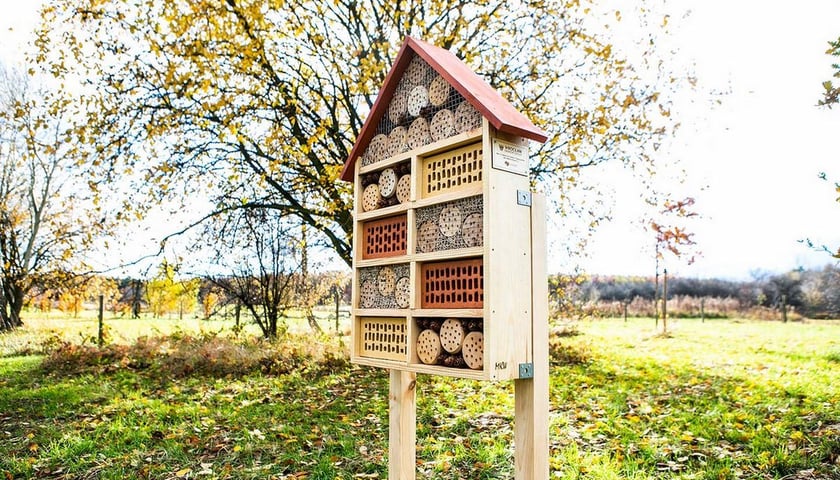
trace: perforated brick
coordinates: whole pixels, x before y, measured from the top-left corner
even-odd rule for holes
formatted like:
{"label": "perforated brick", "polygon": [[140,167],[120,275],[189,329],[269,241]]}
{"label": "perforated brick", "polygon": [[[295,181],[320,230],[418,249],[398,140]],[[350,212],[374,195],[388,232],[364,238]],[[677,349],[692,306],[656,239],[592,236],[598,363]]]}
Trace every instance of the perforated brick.
{"label": "perforated brick", "polygon": [[483,308],[483,263],[480,259],[473,259],[426,263],[421,265],[421,308]]}
{"label": "perforated brick", "polygon": [[366,222],[362,225],[363,232],[362,243],[362,259],[371,259],[395,256],[405,255],[407,249],[406,245],[407,225],[406,215],[401,215],[397,216],[385,218],[377,220]]}
{"label": "perforated brick", "polygon": [[478,142],[470,145],[422,159],[422,182],[421,191],[422,199],[448,192],[457,191],[469,187],[481,185],[482,179],[482,167],[483,157],[482,144]]}
{"label": "perforated brick", "polygon": [[359,356],[380,359],[385,359],[403,361],[407,360],[407,335],[406,320],[402,318],[380,317],[360,317],[360,337]]}

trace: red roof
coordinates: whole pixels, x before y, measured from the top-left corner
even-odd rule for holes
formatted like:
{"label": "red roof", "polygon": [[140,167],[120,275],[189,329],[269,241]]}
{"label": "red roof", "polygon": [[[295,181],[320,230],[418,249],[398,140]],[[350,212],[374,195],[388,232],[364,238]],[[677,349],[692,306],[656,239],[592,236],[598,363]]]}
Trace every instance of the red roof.
{"label": "red roof", "polygon": [[535,125],[451,52],[408,36],[401,48],[391,69],[387,75],[382,88],[362,128],[355,144],[345,164],[340,179],[347,181],[352,181],[356,161],[364,152],[375,133],[376,128],[386,111],[399,81],[413,57],[409,51],[419,56],[424,60],[483,115],[496,130],[516,135],[543,143],[547,140],[547,134]]}

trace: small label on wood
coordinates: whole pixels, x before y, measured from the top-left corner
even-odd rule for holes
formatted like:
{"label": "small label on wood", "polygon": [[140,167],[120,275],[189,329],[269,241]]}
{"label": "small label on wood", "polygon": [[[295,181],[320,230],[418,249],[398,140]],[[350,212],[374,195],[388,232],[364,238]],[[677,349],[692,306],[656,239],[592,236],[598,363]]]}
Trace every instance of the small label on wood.
{"label": "small label on wood", "polygon": [[492,167],[501,170],[521,175],[528,175],[529,161],[528,149],[527,145],[520,145],[502,140],[498,139],[493,139],[492,148],[493,148],[492,157]]}

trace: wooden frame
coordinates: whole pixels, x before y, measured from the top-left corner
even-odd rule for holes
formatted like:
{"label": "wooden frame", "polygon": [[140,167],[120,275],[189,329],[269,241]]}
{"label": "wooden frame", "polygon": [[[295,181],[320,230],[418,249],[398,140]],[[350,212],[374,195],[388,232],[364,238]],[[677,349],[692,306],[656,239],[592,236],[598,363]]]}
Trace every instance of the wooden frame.
{"label": "wooden frame", "polygon": [[[354,269],[355,275],[352,316],[354,337],[359,334],[359,319],[378,316],[406,318],[408,360],[401,361],[390,358],[375,358],[360,350],[358,341],[354,338],[351,359],[354,363],[390,369],[483,380],[511,380],[519,378],[519,365],[529,363],[532,349],[531,328],[531,283],[530,268],[523,268],[531,264],[530,206],[518,204],[518,192],[530,192],[528,176],[493,168],[493,142],[497,139],[527,148],[528,139],[498,132],[485,119],[481,128],[399,154],[365,166],[356,165],[356,177],[408,161],[411,167],[412,191],[409,202],[365,212],[361,210],[361,188],[356,188],[355,231],[362,232],[366,223],[405,213],[408,220],[407,249],[405,255],[362,260],[360,253],[354,253]],[[416,354],[416,341],[419,334],[415,319],[422,317],[484,318],[484,367],[480,370],[427,365],[421,362]],[[421,208],[449,203],[481,195],[484,211],[493,213],[483,215],[483,241],[481,246],[417,253],[416,211]],[[485,273],[483,306],[467,308],[421,308],[421,286],[420,271],[423,265],[441,261],[461,261],[480,258]],[[411,283],[410,306],[405,309],[376,309],[362,308],[358,295],[359,269],[409,263]],[[424,159],[444,155],[448,152],[461,152],[478,143],[482,146],[482,182],[420,197],[426,181],[421,173]],[[364,245],[357,236],[353,252],[361,252]]]}

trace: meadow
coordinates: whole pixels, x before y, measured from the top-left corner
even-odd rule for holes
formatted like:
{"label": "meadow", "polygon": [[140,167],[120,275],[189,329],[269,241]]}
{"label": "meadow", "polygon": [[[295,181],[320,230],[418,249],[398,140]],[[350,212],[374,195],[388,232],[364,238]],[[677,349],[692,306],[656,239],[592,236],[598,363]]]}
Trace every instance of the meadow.
{"label": "meadow", "polygon": [[[346,337],[298,335],[280,339],[287,344],[308,344],[307,348],[282,348],[254,342],[263,358],[253,370],[172,370],[165,351],[143,367],[130,357],[99,357],[85,364],[85,355],[72,356],[79,368],[48,361],[57,354],[34,347],[49,322],[0,337],[0,473],[7,478],[125,478],[316,479],[387,478],[387,371],[353,366],[317,351],[345,352]],[[787,323],[734,320],[680,320],[669,323],[669,335],[658,334],[651,319],[585,320],[552,337],[550,445],[552,479],[736,479],[835,480],[840,478],[840,325],[831,322]],[[512,479],[513,385],[418,376],[417,478],[452,479]],[[226,334],[227,324],[180,325],[171,321],[156,326],[162,337],[174,334],[202,347],[201,358],[226,349],[224,342],[246,342]],[[120,320],[113,320],[111,330],[130,331]]]}

